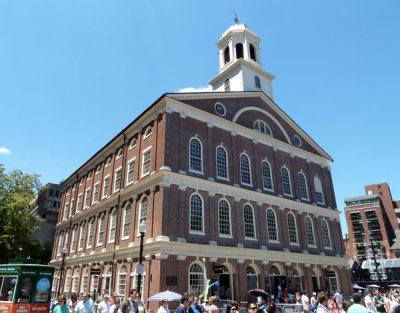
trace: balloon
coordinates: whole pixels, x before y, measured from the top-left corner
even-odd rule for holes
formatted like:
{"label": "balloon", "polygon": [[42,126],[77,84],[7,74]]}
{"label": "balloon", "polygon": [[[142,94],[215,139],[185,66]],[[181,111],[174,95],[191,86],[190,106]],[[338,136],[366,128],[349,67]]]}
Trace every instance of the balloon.
{"label": "balloon", "polygon": [[217,281],[213,283],[215,284],[214,285],[218,286],[219,284],[219,282]]}

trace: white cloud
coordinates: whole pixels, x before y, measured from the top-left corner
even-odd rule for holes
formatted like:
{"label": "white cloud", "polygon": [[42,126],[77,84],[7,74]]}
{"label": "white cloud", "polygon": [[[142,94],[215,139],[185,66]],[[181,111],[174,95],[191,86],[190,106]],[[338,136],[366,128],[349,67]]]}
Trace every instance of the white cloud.
{"label": "white cloud", "polygon": [[11,154],[11,151],[5,147],[0,147],[0,154]]}
{"label": "white cloud", "polygon": [[212,87],[210,86],[206,86],[208,87],[201,87],[197,88],[193,87],[190,87],[179,89],[178,90],[179,93],[183,93],[198,92],[210,92],[212,91]]}

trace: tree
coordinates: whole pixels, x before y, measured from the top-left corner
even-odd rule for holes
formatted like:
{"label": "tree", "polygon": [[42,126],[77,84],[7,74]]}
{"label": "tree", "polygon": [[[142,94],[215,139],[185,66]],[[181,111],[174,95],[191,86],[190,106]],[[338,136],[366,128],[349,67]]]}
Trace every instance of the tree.
{"label": "tree", "polygon": [[33,224],[38,218],[28,213],[35,205],[35,201],[36,195],[41,187],[39,179],[39,175],[35,174],[32,175],[23,173],[21,170],[15,170],[7,174],[4,166],[0,163],[0,257],[0,263],[7,263],[8,259],[17,258],[24,258],[31,256],[39,255],[43,252],[44,248],[41,242],[37,240],[31,240],[30,236],[36,229]]}

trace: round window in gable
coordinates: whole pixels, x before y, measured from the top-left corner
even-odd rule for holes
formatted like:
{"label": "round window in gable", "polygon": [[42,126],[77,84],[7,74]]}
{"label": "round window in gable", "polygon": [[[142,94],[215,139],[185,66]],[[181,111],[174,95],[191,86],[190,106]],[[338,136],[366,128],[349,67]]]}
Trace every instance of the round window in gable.
{"label": "round window in gable", "polygon": [[215,110],[218,115],[223,116],[226,114],[226,110],[224,106],[220,103],[216,103],[215,106]]}
{"label": "round window in gable", "polygon": [[295,146],[300,147],[302,146],[302,143],[300,137],[296,135],[294,135],[293,139]]}

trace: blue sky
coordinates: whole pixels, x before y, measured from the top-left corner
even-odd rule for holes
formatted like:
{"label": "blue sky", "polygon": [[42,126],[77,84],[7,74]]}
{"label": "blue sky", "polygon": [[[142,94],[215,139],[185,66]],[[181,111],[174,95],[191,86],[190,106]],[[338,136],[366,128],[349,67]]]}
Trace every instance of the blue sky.
{"label": "blue sky", "polygon": [[[264,69],[277,77],[273,82],[275,102],[333,157],[332,171],[338,206],[342,211],[344,198],[364,194],[364,185],[388,181],[394,198],[400,200],[399,160],[400,72],[400,1],[301,1],[116,1],[1,1],[0,6],[0,160],[8,170],[19,168],[25,172],[41,174],[42,183],[59,181],[66,178],[164,92],[174,92],[187,87],[202,88],[218,73],[218,61],[216,43],[222,34],[233,22],[233,10],[237,10],[241,20],[261,38],[261,56]],[[345,233],[344,217],[342,213],[342,226]]]}

